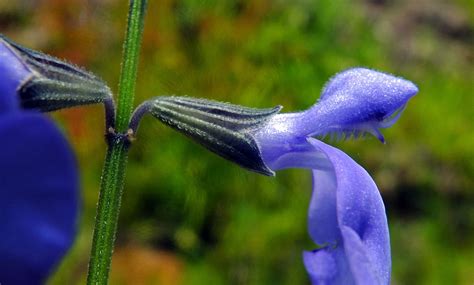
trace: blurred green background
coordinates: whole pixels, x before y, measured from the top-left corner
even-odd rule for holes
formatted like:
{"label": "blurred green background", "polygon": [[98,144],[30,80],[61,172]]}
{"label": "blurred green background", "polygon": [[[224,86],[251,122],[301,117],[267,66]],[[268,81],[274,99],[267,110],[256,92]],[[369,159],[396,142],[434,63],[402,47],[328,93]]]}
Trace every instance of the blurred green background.
{"label": "blurred green background", "polygon": [[[390,225],[393,262],[392,284],[474,284],[474,1],[470,0],[391,0],[317,0],[271,1],[165,0],[159,1],[149,0],[137,89],[136,104],[152,96],[173,94],[209,98],[255,107],[270,107],[282,103],[285,112],[306,109],[316,101],[324,83],[335,73],[352,66],[365,66],[402,76],[415,82],[420,90],[395,126],[383,132],[388,142],[385,146],[373,138],[334,143],[366,168],[378,185],[385,201]],[[311,182],[308,170],[285,170],[270,178],[248,172],[212,154],[150,117],[145,117],[130,155],[116,249],[112,265],[111,284],[309,284],[301,257],[302,251],[315,248],[306,231],[306,218]],[[98,74],[116,91],[128,1],[108,0],[0,0],[0,31],[21,44],[67,59]],[[80,167],[83,192],[82,218],[75,246],[51,280],[51,284],[80,284],[85,281],[92,228],[105,149],[103,138],[103,110],[99,105],[57,112],[53,115],[61,124],[76,152]]]}

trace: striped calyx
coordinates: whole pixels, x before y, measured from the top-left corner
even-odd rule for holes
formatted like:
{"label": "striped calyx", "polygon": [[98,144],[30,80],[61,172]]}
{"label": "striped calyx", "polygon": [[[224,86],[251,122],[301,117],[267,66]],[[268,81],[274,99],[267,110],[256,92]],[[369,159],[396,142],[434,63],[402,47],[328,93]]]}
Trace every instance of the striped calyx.
{"label": "striped calyx", "polygon": [[18,58],[33,74],[28,78],[19,86],[18,91],[22,107],[29,109],[35,109],[45,112],[82,105],[101,103],[112,99],[111,89],[100,79],[96,76],[72,64],[60,60],[51,56],[21,46],[13,42],[4,36],[0,34],[0,41],[7,45],[18,57]]}
{"label": "striped calyx", "polygon": [[260,150],[254,138],[253,133],[263,125],[269,118],[277,113],[281,110],[281,106],[267,109],[259,109],[249,108],[231,104],[208,100],[188,97],[166,96],[161,96],[150,100],[148,104],[148,111],[159,120],[196,141],[208,149],[225,158],[240,165],[245,168],[269,176],[273,176],[274,172],[267,167],[263,161],[261,155]]}

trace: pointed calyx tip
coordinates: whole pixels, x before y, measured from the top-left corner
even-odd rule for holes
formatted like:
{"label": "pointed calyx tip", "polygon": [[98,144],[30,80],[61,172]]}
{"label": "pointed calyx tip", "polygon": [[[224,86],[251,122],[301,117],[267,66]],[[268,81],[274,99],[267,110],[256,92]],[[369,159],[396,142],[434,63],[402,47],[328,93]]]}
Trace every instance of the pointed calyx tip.
{"label": "pointed calyx tip", "polygon": [[14,42],[0,34],[0,45],[8,49],[9,53],[4,53],[0,65],[18,66],[22,66],[26,73],[16,89],[19,96],[21,107],[28,109],[36,109],[40,111],[45,112],[82,105],[101,103],[107,100],[112,100],[112,94],[110,89],[103,81],[93,74],[79,67],[45,54],[24,47]]}

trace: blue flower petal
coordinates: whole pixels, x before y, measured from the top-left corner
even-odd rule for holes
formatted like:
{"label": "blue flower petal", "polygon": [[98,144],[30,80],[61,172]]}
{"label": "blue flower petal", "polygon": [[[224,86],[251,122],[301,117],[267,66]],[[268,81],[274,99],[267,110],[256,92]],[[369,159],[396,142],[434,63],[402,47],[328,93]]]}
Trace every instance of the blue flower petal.
{"label": "blue flower petal", "polygon": [[[315,151],[319,151],[324,153],[333,166],[333,171],[314,169],[313,197],[310,204],[309,217],[309,232],[316,243],[333,247],[342,247],[356,284],[389,284],[391,266],[389,232],[383,201],[375,184],[367,172],[347,155],[339,150],[314,139],[309,139],[310,143],[315,147]],[[333,239],[327,239],[326,227],[333,232],[334,226],[324,224],[323,218],[335,220],[341,236],[335,245]],[[327,194],[320,194],[334,192],[336,197]]]}
{"label": "blue flower petal", "polygon": [[341,285],[354,284],[354,280],[349,267],[345,253],[343,248],[339,247],[332,248],[328,247],[312,251],[307,251],[303,252],[303,261],[311,280],[312,285]]}
{"label": "blue flower petal", "polygon": [[22,82],[26,80],[32,73],[14,52],[13,52],[0,36],[0,113],[17,109],[19,106],[19,99],[17,94],[17,90]]}
{"label": "blue flower petal", "polygon": [[2,150],[0,154],[0,230],[2,238],[0,240],[0,284],[42,284],[55,267],[71,245],[74,239],[78,214],[78,180],[75,160],[68,144],[52,123],[41,115],[32,113],[20,112],[0,116],[0,133]]}
{"label": "blue flower petal", "polygon": [[355,281],[354,284],[375,285],[386,284],[390,284],[390,260],[388,260],[388,268],[385,269],[381,264],[377,264],[378,260],[375,259],[378,257],[372,258],[374,254],[368,246],[368,239],[362,240],[358,233],[357,233],[352,229],[346,226],[341,226],[341,230],[344,241],[343,244],[347,260],[350,267],[350,270]]}
{"label": "blue flower petal", "polygon": [[320,100],[308,110],[297,113],[277,114],[270,119],[264,127],[257,131],[255,135],[264,143],[271,139],[270,144],[294,144],[293,140],[297,138],[301,139],[310,136],[320,136],[333,135],[337,138],[357,137],[367,133],[371,133],[384,143],[384,139],[379,129],[390,127],[399,118],[409,99],[418,92],[418,88],[410,81],[384,73],[364,68],[355,68],[341,72],[331,79],[324,89]]}
{"label": "blue flower petal", "polygon": [[[339,226],[337,207],[337,178],[332,167],[328,170],[313,170],[313,195],[312,195],[308,212],[308,231],[311,237],[316,244],[330,246],[337,246],[341,239],[341,234]],[[313,152],[316,152],[313,147]]]}
{"label": "blue flower petal", "polygon": [[[347,155],[341,151],[315,139],[308,138],[305,145],[302,141],[294,140],[298,144],[292,145],[286,145],[283,149],[263,152],[268,155],[264,158],[265,163],[274,171],[285,168],[311,168],[313,175],[313,193],[310,203],[308,214],[308,230],[311,237],[316,244],[325,247],[312,254],[304,253],[305,263],[314,284],[388,284],[390,279],[391,262],[388,226],[384,206],[379,192],[375,184],[367,172]],[[325,271],[328,265],[328,255],[332,256],[336,270],[330,282],[326,275],[318,279],[316,272]]]}
{"label": "blue flower petal", "polygon": [[329,133],[335,133],[340,136],[360,135],[367,132],[374,135],[383,141],[383,136],[379,133],[379,128],[385,128],[390,126],[398,119],[408,100],[418,92],[418,88],[410,81],[384,73],[364,68],[354,68],[342,72],[333,77],[324,88],[319,102],[303,114],[301,120],[308,123],[302,125],[308,133],[306,135],[325,135]]}

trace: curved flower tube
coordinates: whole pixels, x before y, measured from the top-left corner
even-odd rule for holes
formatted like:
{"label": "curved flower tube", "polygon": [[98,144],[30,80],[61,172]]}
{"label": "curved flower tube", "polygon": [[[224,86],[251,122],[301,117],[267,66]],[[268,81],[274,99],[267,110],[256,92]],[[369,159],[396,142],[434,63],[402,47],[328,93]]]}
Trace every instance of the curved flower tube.
{"label": "curved flower tube", "polygon": [[391,267],[389,232],[384,205],[376,185],[364,169],[343,152],[311,137],[335,132],[337,136],[352,134],[359,135],[366,132],[373,134],[384,142],[379,130],[389,126],[396,121],[407,102],[418,90],[413,83],[390,75],[363,68],[358,68],[345,71],[335,76],[324,89],[320,101],[307,111],[291,114],[278,114],[272,117],[254,134],[265,164],[273,171],[286,168],[312,168],[313,180],[313,191],[308,214],[308,228],[311,239],[322,248],[309,252],[303,252],[304,263],[313,284],[389,284]]}
{"label": "curved flower tube", "polygon": [[66,140],[50,120],[38,113],[21,109],[18,89],[22,83],[31,78],[32,72],[25,64],[4,42],[0,40],[0,135],[1,139],[0,166],[0,231],[2,236],[0,240],[0,284],[43,284],[72,244],[76,231],[76,225],[78,214],[78,179],[75,159],[71,149]]}

